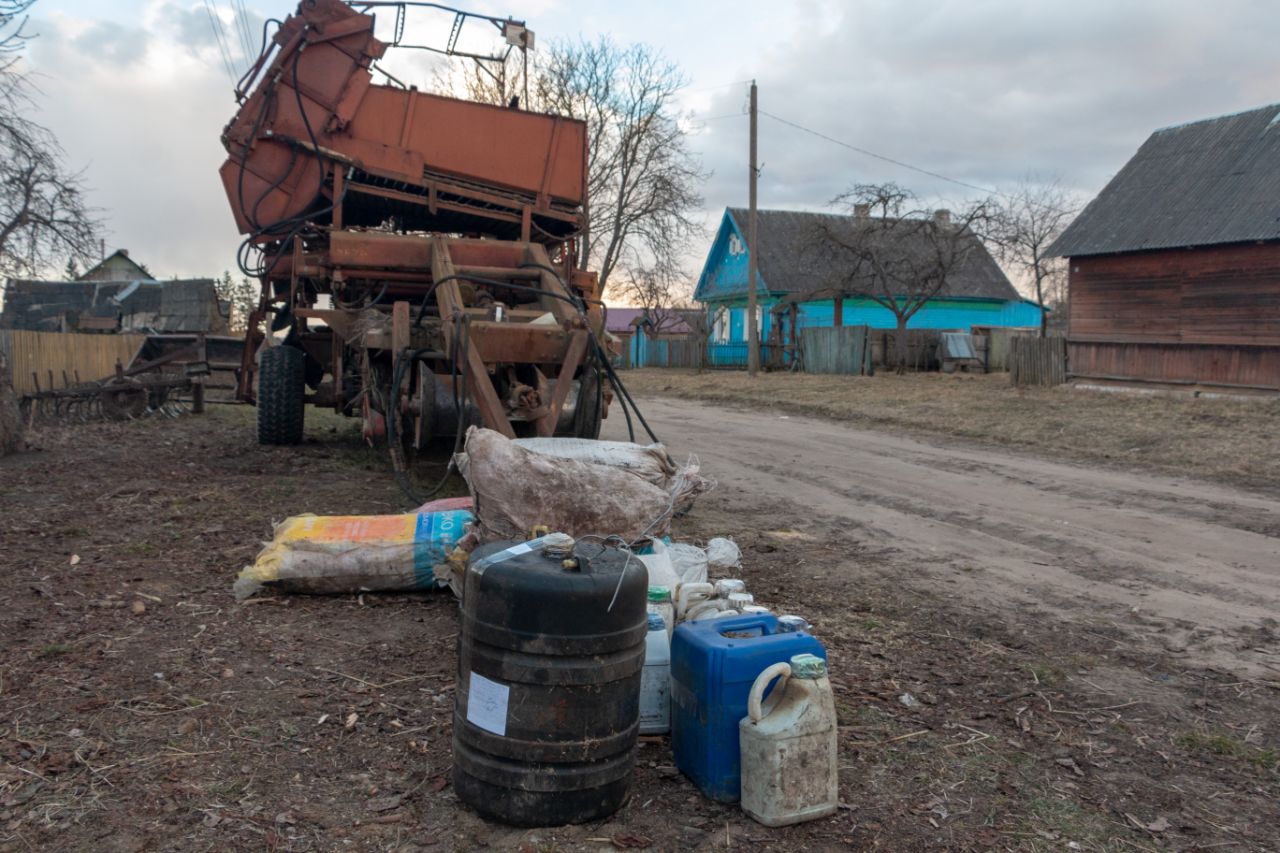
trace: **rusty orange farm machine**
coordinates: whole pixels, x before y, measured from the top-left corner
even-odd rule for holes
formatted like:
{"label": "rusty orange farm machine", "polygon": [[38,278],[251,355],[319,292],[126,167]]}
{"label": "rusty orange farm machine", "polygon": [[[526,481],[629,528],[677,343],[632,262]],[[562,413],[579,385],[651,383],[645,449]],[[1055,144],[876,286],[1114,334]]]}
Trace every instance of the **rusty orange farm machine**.
{"label": "rusty orange farm machine", "polygon": [[[240,266],[262,282],[261,302],[249,325],[237,389],[239,399],[256,403],[259,441],[290,444],[301,440],[305,403],[361,417],[366,438],[386,438],[398,470],[408,449],[480,424],[508,435],[596,437],[616,392],[626,406],[625,392],[610,368],[597,277],[584,269],[579,244],[587,219],[587,130],[575,119],[429,94],[395,82],[375,83],[376,61],[401,38],[406,8],[430,4],[306,0],[280,25],[236,91],[240,109],[222,133],[228,156],[219,173],[244,241]],[[503,58],[462,53],[453,44],[459,27],[472,18],[495,25],[510,50],[525,50],[532,37],[521,22],[447,10],[457,16],[447,52],[485,61]],[[396,15],[390,43],[374,37],[375,8]]]}

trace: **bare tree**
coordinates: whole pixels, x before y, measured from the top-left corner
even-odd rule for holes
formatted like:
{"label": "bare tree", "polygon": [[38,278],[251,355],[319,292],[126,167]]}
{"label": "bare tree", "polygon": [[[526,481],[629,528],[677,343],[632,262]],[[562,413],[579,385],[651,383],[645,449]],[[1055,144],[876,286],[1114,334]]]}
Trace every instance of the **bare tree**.
{"label": "bare tree", "polygon": [[[1046,251],[1071,222],[1078,210],[1075,200],[1062,188],[1057,180],[1041,182],[1029,177],[1002,198],[994,216],[991,240],[1001,260],[1015,273],[1024,277],[1033,284],[1036,301],[1043,308],[1050,304],[1061,305],[1065,300],[1066,266],[1065,259],[1047,256]],[[1047,312],[1042,310],[1039,335],[1045,337],[1047,324]]]}
{"label": "bare tree", "polygon": [[692,289],[686,276],[678,270],[669,266],[653,266],[636,269],[628,269],[616,279],[614,291],[617,296],[636,306],[643,308],[653,333],[660,334],[681,323],[683,317],[675,310],[685,307],[690,300]]}
{"label": "bare tree", "polygon": [[891,183],[879,185],[856,185],[832,201],[853,215],[820,225],[814,241],[814,250],[827,256],[837,270],[831,288],[837,299],[846,294],[866,298],[890,311],[896,319],[895,356],[897,372],[905,372],[908,356],[907,323],[930,301],[946,290],[954,274],[966,264],[973,253],[984,250],[980,237],[992,215],[992,203],[986,200],[968,203],[959,212],[916,210],[916,197],[907,189]]}
{"label": "bare tree", "polygon": [[[588,132],[588,226],[582,237],[582,256],[597,270],[602,290],[608,287],[616,270],[629,272],[634,280],[643,270],[675,266],[686,244],[703,232],[695,215],[703,200],[697,189],[707,175],[688,146],[674,100],[686,82],[678,67],[648,45],[621,46],[606,36],[593,41],[556,42],[529,61],[529,109],[585,120]],[[438,81],[439,89],[463,92],[473,99],[507,106],[523,90],[523,68],[514,55],[505,71],[495,73],[472,64],[453,68],[453,74]]]}
{"label": "bare tree", "polygon": [[98,223],[86,199],[82,173],[68,171],[63,163],[64,153],[52,133],[26,116],[33,107],[32,88],[20,65],[20,52],[29,36],[25,31],[26,14],[35,0],[0,0],[0,276],[42,275],[64,257],[90,261],[96,254]]}

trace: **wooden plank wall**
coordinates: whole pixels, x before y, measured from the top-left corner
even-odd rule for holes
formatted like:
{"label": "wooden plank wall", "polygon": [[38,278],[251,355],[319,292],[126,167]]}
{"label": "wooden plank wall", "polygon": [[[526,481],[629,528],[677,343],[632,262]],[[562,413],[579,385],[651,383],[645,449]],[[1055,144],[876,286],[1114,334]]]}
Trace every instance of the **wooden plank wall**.
{"label": "wooden plank wall", "polygon": [[1069,343],[1071,376],[1082,378],[1132,380],[1174,384],[1193,384],[1273,390],[1280,390],[1280,346],[1239,346],[1174,343],[1115,342],[1081,341],[1071,339]]}
{"label": "wooden plank wall", "polygon": [[867,348],[869,344],[869,328],[865,326],[843,326],[839,327],[816,327],[802,330],[801,337],[805,373],[857,375],[865,374],[868,367]]}
{"label": "wooden plank wall", "polygon": [[1065,383],[1067,378],[1067,352],[1066,339],[1058,336],[1042,338],[1028,336],[1010,338],[1009,363],[1010,380],[1013,385],[1053,386]]}
{"label": "wooden plank wall", "polygon": [[35,392],[38,387],[33,372],[39,377],[39,388],[48,389],[51,373],[54,386],[63,387],[65,375],[73,385],[77,376],[85,382],[106,378],[114,373],[116,362],[127,365],[145,340],[146,335],[118,334],[82,334],[12,330],[0,330],[0,349],[5,353],[10,377],[16,392],[21,395]]}
{"label": "wooden plank wall", "polygon": [[1280,346],[1280,244],[1253,244],[1184,250],[1158,251],[1070,259],[1070,338],[1081,341],[1092,340],[1232,345],[1247,344]]}

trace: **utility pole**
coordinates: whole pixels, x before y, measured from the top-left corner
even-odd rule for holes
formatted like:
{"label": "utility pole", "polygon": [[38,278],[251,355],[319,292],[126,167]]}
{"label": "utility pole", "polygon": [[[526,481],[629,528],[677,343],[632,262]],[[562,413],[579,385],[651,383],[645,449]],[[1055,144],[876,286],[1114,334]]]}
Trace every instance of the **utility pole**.
{"label": "utility pole", "polygon": [[749,185],[748,258],[747,309],[748,372],[750,377],[755,377],[759,369],[759,338],[757,326],[757,199],[757,86],[753,79],[750,90],[750,160]]}

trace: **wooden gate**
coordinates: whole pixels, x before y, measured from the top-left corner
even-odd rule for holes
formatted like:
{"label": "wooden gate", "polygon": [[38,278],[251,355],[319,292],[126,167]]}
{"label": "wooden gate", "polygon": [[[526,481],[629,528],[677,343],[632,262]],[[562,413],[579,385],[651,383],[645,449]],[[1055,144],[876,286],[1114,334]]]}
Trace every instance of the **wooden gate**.
{"label": "wooden gate", "polygon": [[1012,337],[1009,342],[1009,367],[1011,384],[1024,386],[1052,386],[1065,383],[1067,379],[1067,357],[1066,340],[1063,336],[1041,338],[1035,337]]}
{"label": "wooden gate", "polygon": [[864,375],[870,373],[869,330],[867,326],[842,326],[803,329],[800,333],[804,368],[806,373]]}

